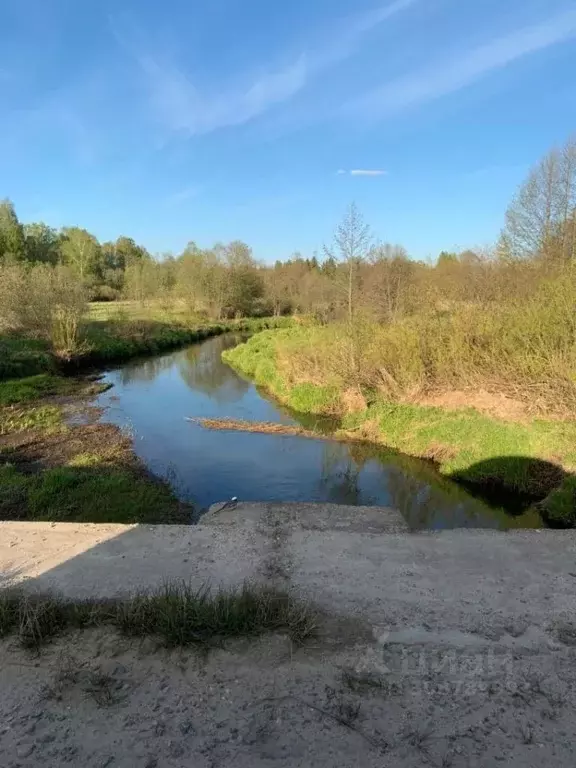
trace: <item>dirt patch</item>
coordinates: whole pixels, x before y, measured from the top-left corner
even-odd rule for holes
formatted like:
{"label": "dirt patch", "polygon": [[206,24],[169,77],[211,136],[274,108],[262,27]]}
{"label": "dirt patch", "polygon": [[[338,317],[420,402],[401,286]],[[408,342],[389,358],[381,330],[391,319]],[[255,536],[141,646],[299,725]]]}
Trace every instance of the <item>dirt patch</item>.
{"label": "dirt patch", "polygon": [[365,411],[367,407],[367,403],[362,393],[357,390],[351,389],[347,389],[339,396],[345,413],[352,413]]}
{"label": "dirt patch", "polygon": [[455,410],[469,408],[473,408],[483,413],[506,421],[517,422],[527,421],[531,414],[529,406],[525,403],[510,397],[502,393],[497,394],[481,390],[454,390],[441,393],[433,394],[418,400],[418,405],[438,407]]}
{"label": "dirt patch", "polygon": [[51,434],[33,430],[0,437],[0,457],[24,472],[35,472],[67,464],[80,454],[100,456],[102,464],[130,467],[136,467],[138,463],[132,451],[131,440],[115,426],[106,424],[92,424],[69,427],[60,432]]}
{"label": "dirt patch", "polygon": [[0,468],[5,474],[0,485],[0,518],[7,520],[50,519],[87,522],[154,523],[189,523],[194,513],[193,508],[175,497],[166,482],[149,472],[134,453],[131,439],[117,426],[100,423],[101,409],[94,407],[91,398],[102,389],[102,385],[84,379],[70,380],[70,394],[34,400],[32,412],[42,410],[41,406],[49,406],[54,417],[48,424],[28,426],[26,408],[22,408],[22,418],[13,431],[0,436]]}
{"label": "dirt patch", "polygon": [[433,441],[424,452],[423,457],[438,463],[449,460],[455,457],[457,454],[456,450],[452,447],[436,441]]}
{"label": "dirt patch", "polygon": [[[4,765],[84,765],[95,768],[163,768],[192,764],[200,768],[227,765],[249,768],[272,765],[325,767],[412,768],[419,766],[489,766],[501,764],[516,767],[537,764],[543,768],[571,765],[576,728],[572,714],[575,702],[573,660],[565,649],[545,655],[516,654],[512,665],[509,655],[497,651],[481,666],[474,655],[436,648],[397,646],[385,652],[364,644],[351,648],[296,649],[284,635],[273,635],[257,641],[236,641],[213,653],[157,651],[152,643],[138,645],[98,632],[60,641],[36,658],[2,643],[2,699],[0,703],[0,762]],[[442,653],[455,655],[456,662],[447,663]],[[411,668],[423,656],[425,664]]]}

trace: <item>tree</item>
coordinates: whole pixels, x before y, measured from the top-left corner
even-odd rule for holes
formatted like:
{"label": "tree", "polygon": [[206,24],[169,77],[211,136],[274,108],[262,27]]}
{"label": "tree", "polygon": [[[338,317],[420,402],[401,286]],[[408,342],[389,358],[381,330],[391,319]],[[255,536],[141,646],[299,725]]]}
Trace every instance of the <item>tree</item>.
{"label": "tree", "polygon": [[60,249],[64,263],[68,265],[80,278],[82,282],[87,281],[89,277],[94,275],[100,266],[99,262],[101,254],[100,246],[96,237],[84,229],[76,227],[71,227],[62,229],[62,241]]}
{"label": "tree", "polygon": [[232,241],[224,250],[223,255],[227,268],[225,290],[225,303],[228,314],[248,316],[255,310],[255,302],[264,295],[264,285],[262,277],[257,271],[257,265],[253,257],[252,250],[247,244],[241,241]]}
{"label": "tree", "polygon": [[6,199],[0,202],[0,257],[7,261],[19,261],[24,259],[26,254],[24,230],[17,217],[13,204],[10,200]]}
{"label": "tree", "polygon": [[325,248],[328,258],[338,259],[345,266],[346,280],[347,308],[349,323],[352,323],[354,312],[355,279],[360,263],[365,260],[370,250],[371,240],[370,228],[365,222],[355,203],[351,203],[341,223],[337,228],[332,248]]}
{"label": "tree", "polygon": [[566,261],[576,258],[576,136],[562,148],[550,151],[530,173],[506,212],[506,223],[500,241],[500,253],[507,259],[543,258],[549,261]]}
{"label": "tree", "polygon": [[453,252],[442,251],[439,255],[437,262],[437,266],[441,267],[442,265],[453,264],[458,264],[458,255]]}
{"label": "tree", "polygon": [[323,263],[322,262],[321,269],[322,273],[326,275],[327,277],[332,278],[335,276],[337,269],[337,264],[335,259],[330,253]]}
{"label": "tree", "polygon": [[42,222],[27,224],[24,227],[26,260],[36,263],[45,263],[54,265],[58,262],[60,255],[59,247],[60,245],[60,236],[56,230]]}
{"label": "tree", "polygon": [[408,294],[412,284],[415,268],[414,263],[409,260],[406,250],[401,245],[382,244],[372,249],[369,258],[369,270],[363,291],[363,295],[374,310],[379,320],[392,321],[406,309]]}

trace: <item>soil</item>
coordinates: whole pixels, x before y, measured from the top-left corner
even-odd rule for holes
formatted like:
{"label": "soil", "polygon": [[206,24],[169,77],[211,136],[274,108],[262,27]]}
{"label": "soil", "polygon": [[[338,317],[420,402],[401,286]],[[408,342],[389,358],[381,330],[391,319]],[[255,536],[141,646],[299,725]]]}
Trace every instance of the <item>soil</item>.
{"label": "soil", "polygon": [[121,430],[112,425],[102,424],[87,424],[68,427],[64,432],[48,433],[37,430],[30,430],[0,437],[0,449],[3,458],[13,464],[21,471],[33,471],[65,465],[74,457],[82,453],[87,453],[114,457],[115,466],[133,467],[137,464],[133,452],[130,438],[122,434]]}
{"label": "soil", "polygon": [[418,398],[418,405],[432,406],[455,410],[456,409],[473,408],[490,416],[512,422],[525,422],[531,415],[530,409],[526,403],[510,397],[502,393],[493,393],[482,390],[454,390],[431,395],[422,399]]}
{"label": "soil", "polygon": [[[131,437],[114,425],[99,422],[103,410],[92,405],[94,394],[104,391],[101,384],[94,384],[95,376],[69,380],[77,386],[77,391],[65,396],[53,396],[36,400],[33,406],[52,405],[58,406],[62,411],[63,427],[52,431],[31,429],[0,436],[0,461],[12,464],[20,473],[33,474],[58,467],[66,466],[80,454],[99,456],[99,469],[123,470],[131,474],[135,483],[164,484],[163,480],[148,470],[135,454]],[[174,506],[182,512],[179,521],[189,518],[193,513],[193,507],[183,502],[179,502],[174,496]]]}
{"label": "soil", "polygon": [[[107,634],[91,633],[56,643],[36,658],[3,644],[1,651],[0,756],[5,768],[70,765],[91,768],[141,768],[290,766],[412,768],[416,766],[491,767],[497,765],[546,768],[573,765],[576,724],[574,720],[574,645],[567,645],[546,659],[524,651],[514,656],[512,676],[510,654],[497,650],[485,669],[474,668],[476,656],[470,649],[459,652],[451,674],[448,663],[440,670],[446,646],[391,645],[385,656],[387,673],[382,673],[383,660],[361,644],[332,648],[327,637],[314,647],[294,648],[286,637],[274,636],[254,641],[237,641],[210,653],[156,650],[152,642],[135,645]],[[431,667],[421,675],[401,672],[418,668],[423,647]]]}

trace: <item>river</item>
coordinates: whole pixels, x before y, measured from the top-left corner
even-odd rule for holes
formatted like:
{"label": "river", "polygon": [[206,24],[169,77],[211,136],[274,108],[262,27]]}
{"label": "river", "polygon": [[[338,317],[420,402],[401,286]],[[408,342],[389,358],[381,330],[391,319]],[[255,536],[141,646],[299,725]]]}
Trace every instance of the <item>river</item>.
{"label": "river", "polygon": [[180,498],[203,510],[213,503],[236,497],[242,501],[323,501],[353,505],[383,505],[399,509],[412,529],[531,527],[535,524],[531,518],[515,517],[470,495],[460,486],[440,476],[430,463],[403,456],[375,446],[290,436],[209,430],[188,421],[187,417],[243,419],[310,426],[310,418],[289,412],[220,360],[222,351],[242,341],[238,335],[228,334],[158,357],[131,361],[103,375],[114,387],[98,397],[98,404],[104,409],[102,420],[118,425],[132,435],[135,452],[151,471],[167,480]]}

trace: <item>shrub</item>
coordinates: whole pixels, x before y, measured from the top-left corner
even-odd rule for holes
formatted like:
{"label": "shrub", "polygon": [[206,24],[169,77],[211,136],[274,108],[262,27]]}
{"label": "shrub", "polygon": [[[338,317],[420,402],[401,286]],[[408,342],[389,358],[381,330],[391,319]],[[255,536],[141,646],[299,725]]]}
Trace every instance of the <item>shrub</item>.
{"label": "shrub", "polygon": [[353,324],[343,323],[324,326],[299,326],[251,341],[245,350],[228,352],[229,359],[250,374],[265,366],[269,369],[261,379],[278,376],[288,388],[304,384],[329,387],[344,393],[350,390],[358,392],[369,402],[375,398],[408,402],[436,392],[478,388],[505,393],[523,401],[535,412],[567,414],[576,412],[576,283],[568,272],[542,284],[532,297],[507,304],[459,304],[442,311],[432,309],[386,324],[379,324],[362,315],[356,317]]}
{"label": "shrub", "polygon": [[38,265],[31,267],[16,265],[0,266],[0,327],[5,331],[12,331],[34,338],[50,341],[57,355],[68,358],[78,352],[79,323],[87,308],[85,291],[80,283],[65,266]]}

